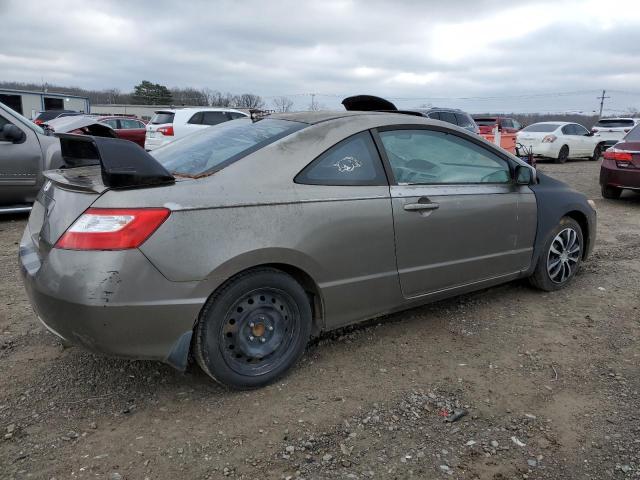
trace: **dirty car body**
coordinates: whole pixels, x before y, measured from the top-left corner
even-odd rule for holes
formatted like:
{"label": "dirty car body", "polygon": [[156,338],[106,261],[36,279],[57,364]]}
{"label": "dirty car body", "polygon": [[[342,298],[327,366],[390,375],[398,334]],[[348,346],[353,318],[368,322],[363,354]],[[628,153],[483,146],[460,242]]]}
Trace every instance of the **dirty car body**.
{"label": "dirty car body", "polygon": [[[110,166],[99,144],[100,164],[47,172],[48,181],[38,197],[20,245],[20,258],[27,291],[37,314],[47,328],[67,341],[107,355],[163,361],[183,369],[190,350],[211,377],[233,387],[256,387],[274,380],[300,356],[310,335],[451,296],[534,275],[540,262],[557,261],[549,248],[564,221],[581,227],[580,246],[574,261],[579,264],[593,248],[596,213],[582,195],[532,169],[522,161],[465,130],[446,123],[398,113],[348,112],[280,114],[260,120],[236,119],[179,140],[153,154],[161,168],[141,180],[113,180],[124,172],[128,152],[119,152],[120,166]],[[111,236],[94,243],[93,224],[125,222],[141,213],[160,216],[140,243],[113,248]],[[575,272],[567,265],[567,281]],[[122,140],[104,139],[110,146]],[[437,165],[440,157],[450,159]]]}

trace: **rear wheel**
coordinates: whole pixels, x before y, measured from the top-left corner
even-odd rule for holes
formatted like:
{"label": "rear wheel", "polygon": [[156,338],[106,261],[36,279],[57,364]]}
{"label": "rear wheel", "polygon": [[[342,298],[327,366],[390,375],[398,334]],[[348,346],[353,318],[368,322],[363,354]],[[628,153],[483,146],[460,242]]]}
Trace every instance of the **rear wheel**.
{"label": "rear wheel", "polygon": [[566,162],[569,156],[569,148],[567,145],[563,145],[560,150],[558,154],[558,156],[555,160],[555,163],[561,163],[561,164]]}
{"label": "rear wheel", "polygon": [[609,199],[617,199],[621,196],[622,190],[621,188],[605,185],[604,184],[601,188],[601,193],[604,198]]}
{"label": "rear wheel", "polygon": [[603,146],[602,144],[598,144],[595,148],[593,154],[590,158],[591,161],[595,161],[599,160],[603,150]]}
{"label": "rear wheel", "polygon": [[201,314],[196,330],[195,354],[200,367],[217,382],[232,388],[243,389],[260,387],[273,382],[293,366],[302,355],[310,336],[312,317],[311,307],[305,291],[292,277],[276,269],[261,268],[238,275],[227,282],[209,299]]}
{"label": "rear wheel", "polygon": [[530,278],[531,285],[546,291],[553,291],[564,287],[571,281],[578,271],[581,263],[584,248],[582,228],[573,218],[564,217],[551,233],[539,258],[534,273]]}

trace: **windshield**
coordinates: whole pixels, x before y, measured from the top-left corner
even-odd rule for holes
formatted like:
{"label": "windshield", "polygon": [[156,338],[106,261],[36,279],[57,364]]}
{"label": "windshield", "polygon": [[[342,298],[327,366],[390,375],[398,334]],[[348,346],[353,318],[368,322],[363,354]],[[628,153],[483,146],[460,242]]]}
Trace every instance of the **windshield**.
{"label": "windshield", "polygon": [[307,126],[305,123],[266,118],[255,122],[247,118],[225,122],[184,137],[156,150],[151,153],[167,170],[178,175],[197,176],[217,171],[247,155]]}
{"label": "windshield", "polygon": [[552,132],[556,130],[561,125],[557,124],[546,124],[541,123],[537,124],[533,124],[523,129],[522,131],[529,132]]}
{"label": "windshield", "polygon": [[482,126],[493,126],[497,123],[497,119],[495,118],[476,118],[474,119],[477,125]]}
{"label": "windshield", "polygon": [[634,125],[634,121],[630,119],[603,119],[598,121],[595,125],[597,127],[605,127],[609,128],[624,127],[629,127]]}
{"label": "windshield", "polygon": [[45,134],[44,130],[39,126],[28,120],[28,119],[9,107],[1,103],[0,104],[0,110],[4,109],[12,116],[29,128],[41,134]]}

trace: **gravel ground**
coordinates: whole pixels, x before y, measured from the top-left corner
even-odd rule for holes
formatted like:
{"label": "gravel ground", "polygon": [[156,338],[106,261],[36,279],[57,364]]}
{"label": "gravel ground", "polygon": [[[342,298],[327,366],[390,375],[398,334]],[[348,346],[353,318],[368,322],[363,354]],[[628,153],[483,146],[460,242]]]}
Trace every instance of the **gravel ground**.
{"label": "gravel ground", "polygon": [[326,335],[310,346],[301,363],[282,382],[257,391],[239,393],[222,390],[194,367],[183,375],[162,364],[105,359],[76,348],[65,348],[36,321],[20,282],[16,258],[17,244],[27,219],[23,217],[0,217],[0,441],[0,478],[212,479],[228,477],[250,479],[314,478],[606,479],[640,478],[640,351],[637,346],[640,329],[640,195],[626,193],[620,201],[603,200],[598,193],[598,162],[570,162],[563,165],[543,164],[540,169],[584,192],[597,202],[599,217],[597,249],[570,287],[555,293],[542,293],[519,281],[398,314]]}

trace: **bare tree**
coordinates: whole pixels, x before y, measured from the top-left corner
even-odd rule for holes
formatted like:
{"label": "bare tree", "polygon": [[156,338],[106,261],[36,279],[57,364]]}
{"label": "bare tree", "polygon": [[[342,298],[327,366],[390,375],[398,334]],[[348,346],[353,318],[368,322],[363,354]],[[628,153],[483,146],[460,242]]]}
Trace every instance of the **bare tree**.
{"label": "bare tree", "polygon": [[260,109],[264,107],[265,103],[263,99],[258,95],[253,94],[249,93],[245,93],[235,97],[235,106],[239,108],[256,109]]}
{"label": "bare tree", "polygon": [[290,112],[293,106],[294,102],[289,98],[285,96],[278,96],[280,97],[275,97],[272,101],[273,106],[277,112]]}
{"label": "bare tree", "polygon": [[317,94],[311,94],[311,101],[308,107],[309,112],[310,111],[319,111],[324,109],[324,106],[318,102],[315,98]]}

